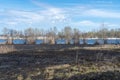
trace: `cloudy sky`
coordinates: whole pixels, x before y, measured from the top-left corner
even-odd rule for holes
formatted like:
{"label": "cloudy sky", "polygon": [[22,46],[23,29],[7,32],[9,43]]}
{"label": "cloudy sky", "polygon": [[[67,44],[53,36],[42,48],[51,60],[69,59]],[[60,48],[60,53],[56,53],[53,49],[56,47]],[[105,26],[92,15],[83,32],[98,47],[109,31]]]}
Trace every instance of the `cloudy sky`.
{"label": "cloudy sky", "polygon": [[106,25],[103,27],[106,27],[110,29],[113,28],[120,28],[120,0],[0,0],[0,30],[1,32],[4,27],[20,30],[23,30],[29,27],[38,28],[42,29],[40,28],[47,29],[53,27],[57,27],[59,30],[65,27],[66,26],[70,26],[73,28],[77,28],[81,30],[82,31],[87,31],[95,29],[96,30],[101,28],[103,23],[104,24]]}

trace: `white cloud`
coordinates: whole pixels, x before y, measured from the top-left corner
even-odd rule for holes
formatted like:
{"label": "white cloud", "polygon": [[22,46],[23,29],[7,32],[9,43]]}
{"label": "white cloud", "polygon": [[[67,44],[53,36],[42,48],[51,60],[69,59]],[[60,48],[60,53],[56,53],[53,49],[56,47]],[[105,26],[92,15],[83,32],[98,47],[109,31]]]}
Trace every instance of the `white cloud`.
{"label": "white cloud", "polygon": [[13,25],[11,24],[15,25],[24,24],[29,25],[27,24],[36,25],[44,25],[49,24],[54,25],[59,23],[63,23],[69,20],[66,19],[68,19],[67,16],[61,8],[57,8],[50,5],[39,2],[38,2],[35,0],[31,0],[33,4],[37,5],[38,7],[42,8],[42,9],[35,11],[18,10],[0,10],[0,18],[1,16],[3,17],[1,22],[0,20],[0,23],[8,25]]}
{"label": "white cloud", "polygon": [[84,21],[73,22],[72,25],[80,27],[97,27],[101,24],[99,23],[88,20],[82,20]]}
{"label": "white cloud", "polygon": [[71,7],[63,8],[66,13],[67,14],[71,16],[72,17],[81,17],[79,18],[84,17],[98,18],[108,18],[106,19],[111,18],[116,19],[120,19],[120,11],[110,10],[104,9],[100,9],[88,7],[82,6],[73,6],[75,7]]}
{"label": "white cloud", "polygon": [[48,19],[56,20],[60,21],[66,19],[66,17],[67,17],[61,9],[55,8],[49,8],[49,9],[41,11],[39,13],[44,16],[47,16]]}
{"label": "white cloud", "polygon": [[111,22],[107,22],[103,24],[107,25],[105,26],[111,28],[115,28],[120,26],[120,24],[110,23]]}
{"label": "white cloud", "polygon": [[11,21],[7,22],[6,24],[11,25],[17,25],[17,22],[11,22],[13,21],[9,22]]}
{"label": "white cloud", "polygon": [[45,25],[43,24],[48,24],[52,23],[50,24],[64,23],[65,21],[66,19],[67,21],[67,16],[65,16],[65,15],[62,11],[62,10],[55,8],[49,8],[51,9],[37,11],[33,12],[34,11],[27,11],[13,10],[5,11],[0,13],[1,14],[0,16],[2,16],[2,21],[0,21],[0,23],[7,24],[5,25],[10,25],[14,24],[12,25],[26,24],[26,25],[31,24],[31,25],[34,24],[32,25],[37,24]]}
{"label": "white cloud", "polygon": [[[18,25],[19,27],[19,24],[24,24],[29,27],[29,23],[31,25],[42,25],[53,26],[58,25],[58,26],[62,24],[63,25],[67,25],[65,24],[76,26],[92,27],[97,28],[95,27],[100,27],[101,23],[99,22],[93,22],[92,19],[96,20],[94,19],[98,18],[96,19],[100,19],[102,18],[104,20],[103,18],[107,19],[108,21],[107,25],[112,27],[114,26],[118,26],[118,24],[113,24],[109,22],[109,18],[112,19],[120,19],[120,12],[118,12],[103,10],[90,8],[83,6],[76,6],[60,8],[54,7],[50,5],[39,2],[37,2],[34,0],[32,0],[33,3],[39,7],[40,7],[40,10],[34,11],[18,10],[0,10],[0,17],[2,17],[0,22],[1,24],[12,25]],[[86,17],[89,17],[89,20],[84,20],[84,19],[88,18]]]}
{"label": "white cloud", "polygon": [[20,21],[24,20],[22,21],[26,20],[34,22],[35,21],[39,21],[43,20],[44,17],[40,15],[37,13],[29,11],[20,11],[16,10],[12,10],[8,12],[12,15],[11,16],[16,18],[16,20],[22,20]]}
{"label": "white cloud", "polygon": [[85,20],[78,23],[79,24],[82,26],[98,26],[99,24],[91,21]]}
{"label": "white cloud", "polygon": [[63,9],[65,8],[61,8],[55,7],[51,5],[44,3],[41,2],[36,0],[31,0],[33,4],[39,7],[39,8],[43,8],[43,10],[39,12],[46,15],[50,17],[52,18],[50,19],[56,20],[52,22],[54,22],[59,21],[57,22],[61,21],[59,22],[63,21],[66,21],[68,18],[69,13],[68,15],[65,10]]}
{"label": "white cloud", "polygon": [[14,23],[14,24],[18,25],[17,24],[19,25],[20,24],[29,24],[34,25],[35,23],[35,25],[39,24],[43,25],[48,24],[54,25],[60,23],[64,23],[68,21],[67,18],[68,20],[67,16],[68,17],[65,13],[63,9],[54,7],[50,5],[39,2],[38,2],[35,0],[31,0],[33,4],[37,5],[38,7],[42,8],[42,9],[35,11],[18,10],[10,10],[4,11],[6,10],[2,11],[1,9],[0,14],[0,16],[4,17],[3,18],[1,22],[1,23],[9,25],[7,24],[11,24],[10,25]]}
{"label": "white cloud", "polygon": [[41,2],[36,0],[31,0],[32,3],[37,6],[44,9],[45,10],[40,11],[40,15],[41,14],[45,16],[47,16],[47,18],[51,20],[51,21],[55,23],[56,21],[59,22],[63,22],[61,21],[65,22],[63,21],[67,20],[67,16],[64,10],[65,9],[55,7],[51,5],[44,3]]}
{"label": "white cloud", "polygon": [[120,12],[115,12],[102,10],[96,9],[90,9],[85,11],[84,10],[84,15],[89,16],[97,17],[102,18],[100,17],[105,18],[120,18]]}
{"label": "white cloud", "polygon": [[35,0],[31,0],[32,3],[37,6],[41,8],[44,8],[45,9],[53,7],[54,6],[48,5],[50,4],[43,3],[39,1]]}
{"label": "white cloud", "polygon": [[[74,22],[73,21],[72,25],[80,27],[88,27],[91,28],[89,27],[93,28],[97,28],[102,27],[102,24],[104,23],[89,21],[91,20],[82,20],[84,21]],[[120,25],[118,24],[116,24],[108,22],[104,22],[105,27],[104,25],[104,27],[108,28],[117,27]]]}

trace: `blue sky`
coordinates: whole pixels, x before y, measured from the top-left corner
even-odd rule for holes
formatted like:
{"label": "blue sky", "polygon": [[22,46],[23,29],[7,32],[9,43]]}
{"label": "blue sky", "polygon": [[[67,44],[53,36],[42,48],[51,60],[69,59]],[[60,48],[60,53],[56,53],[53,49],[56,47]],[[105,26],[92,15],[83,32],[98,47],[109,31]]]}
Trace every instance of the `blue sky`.
{"label": "blue sky", "polygon": [[70,26],[73,28],[77,28],[82,31],[85,31],[96,30],[100,29],[102,24],[104,23],[106,28],[110,29],[113,28],[120,28],[120,0],[0,0],[0,32],[5,27],[18,30],[23,30],[29,27],[47,29],[53,27],[57,27],[59,31],[60,30],[66,26]]}

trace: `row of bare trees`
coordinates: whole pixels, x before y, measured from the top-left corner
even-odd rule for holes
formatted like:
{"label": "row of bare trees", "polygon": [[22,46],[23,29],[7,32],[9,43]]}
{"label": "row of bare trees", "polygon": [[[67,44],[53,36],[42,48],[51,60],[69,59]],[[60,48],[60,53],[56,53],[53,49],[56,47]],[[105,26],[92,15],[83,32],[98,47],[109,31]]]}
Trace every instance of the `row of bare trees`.
{"label": "row of bare trees", "polygon": [[17,39],[21,38],[27,40],[27,43],[32,44],[34,44],[36,39],[39,37],[41,37],[42,40],[43,38],[45,43],[47,41],[51,44],[55,44],[55,40],[60,39],[64,39],[66,40],[66,44],[70,44],[70,40],[73,39],[75,44],[78,44],[79,43],[79,39],[81,38],[85,39],[83,38],[97,38],[95,37],[100,38],[112,38],[110,37],[120,38],[120,29],[112,29],[110,30],[106,28],[103,28],[99,30],[95,30],[87,32],[81,32],[79,29],[75,28],[74,29],[68,26],[66,27],[63,28],[65,29],[59,30],[58,31],[56,27],[48,29],[48,30],[41,29],[35,28],[28,28],[23,31],[21,31],[13,29],[4,28],[3,31],[2,37],[3,36],[5,36],[7,38],[8,44],[12,44],[13,41],[11,41],[15,38],[19,38]]}

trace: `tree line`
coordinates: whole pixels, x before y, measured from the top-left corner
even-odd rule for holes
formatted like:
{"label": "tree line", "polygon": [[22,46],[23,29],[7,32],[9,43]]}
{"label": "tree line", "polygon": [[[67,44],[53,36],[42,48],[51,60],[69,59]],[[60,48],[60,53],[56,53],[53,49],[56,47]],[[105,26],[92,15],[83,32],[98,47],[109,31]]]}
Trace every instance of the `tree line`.
{"label": "tree line", "polygon": [[107,38],[120,38],[120,29],[112,29],[102,28],[98,30],[94,30],[86,32],[83,32],[76,28],[73,28],[69,26],[65,26],[67,27],[62,28],[64,29],[58,30],[57,27],[54,27],[47,30],[36,28],[28,28],[23,31],[12,29],[4,28],[3,31],[2,36],[6,37],[7,38],[7,42],[8,44],[12,44],[13,41],[11,41],[15,38],[19,38],[17,39],[21,38],[27,40],[29,44],[34,44],[36,39],[39,37],[43,37],[47,39],[48,40],[50,44],[55,44],[55,40],[60,39],[64,39],[66,40],[66,44],[70,44],[70,40],[73,39],[75,44],[78,44],[79,43],[79,39],[92,38],[104,38],[102,39]]}

